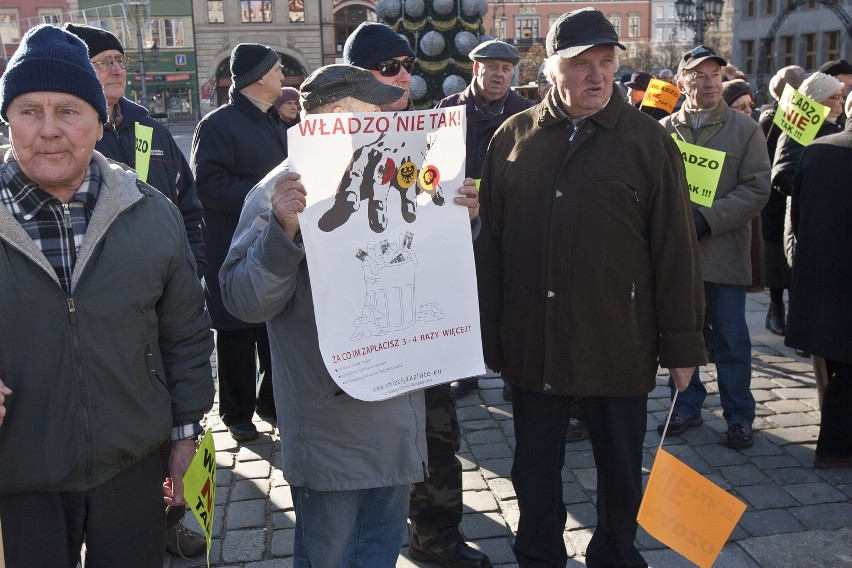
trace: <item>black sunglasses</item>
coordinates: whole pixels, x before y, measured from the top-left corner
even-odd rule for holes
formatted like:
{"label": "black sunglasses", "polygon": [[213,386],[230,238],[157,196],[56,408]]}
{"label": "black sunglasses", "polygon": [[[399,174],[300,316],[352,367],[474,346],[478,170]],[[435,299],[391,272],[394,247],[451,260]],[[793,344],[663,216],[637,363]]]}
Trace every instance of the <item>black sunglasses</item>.
{"label": "black sunglasses", "polygon": [[402,60],[392,59],[379,62],[372,67],[372,69],[377,70],[383,77],[394,77],[398,75],[401,67],[410,73],[413,69],[415,61],[415,58],[409,56]]}

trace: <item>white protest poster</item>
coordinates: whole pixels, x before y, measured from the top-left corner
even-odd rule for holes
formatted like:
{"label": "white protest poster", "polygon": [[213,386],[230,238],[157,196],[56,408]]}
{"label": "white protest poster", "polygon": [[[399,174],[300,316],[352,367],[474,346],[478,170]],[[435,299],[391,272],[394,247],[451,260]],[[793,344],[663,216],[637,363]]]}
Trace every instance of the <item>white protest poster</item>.
{"label": "white protest poster", "polygon": [[291,170],[300,173],[307,192],[308,207],[299,217],[310,274],[320,349],[330,375],[347,394],[364,401],[384,400],[401,394],[484,372],[471,229],[467,208],[452,202],[464,180],[465,140],[465,107],[394,113],[344,113],[309,115],[288,131],[289,162]]}

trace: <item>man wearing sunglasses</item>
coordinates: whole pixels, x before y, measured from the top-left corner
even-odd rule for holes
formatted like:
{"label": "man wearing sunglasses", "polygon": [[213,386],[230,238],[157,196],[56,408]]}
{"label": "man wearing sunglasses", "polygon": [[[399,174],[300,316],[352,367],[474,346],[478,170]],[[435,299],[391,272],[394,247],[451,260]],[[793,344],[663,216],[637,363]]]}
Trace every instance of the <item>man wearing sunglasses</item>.
{"label": "man wearing sunglasses", "polygon": [[[108,159],[136,168],[136,123],[152,128],[150,161],[146,182],[168,197],[180,210],[191,249],[196,261],[199,277],[206,268],[202,230],[202,207],[196,193],[194,179],[188,163],[168,129],[150,116],[147,109],[124,98],[126,79],[126,58],[122,44],[114,34],[100,28],[67,23],[63,28],[83,40],[106,99],[109,120],[103,125],[104,134],[94,147]],[[180,521],[185,513],[185,506],[171,506],[166,509],[166,551],[185,558],[199,556],[207,550],[205,537],[184,527]],[[168,477],[168,452],[164,452],[162,467],[164,477]]]}
{"label": "man wearing sunglasses", "polygon": [[[520,56],[515,47],[499,40],[491,40],[481,44],[470,52],[469,57],[473,62],[473,78],[469,86],[462,92],[445,98],[437,104],[438,108],[462,105],[466,108],[467,125],[466,148],[466,176],[475,179],[480,178],[489,142],[499,126],[511,116],[533,106],[533,102],[511,91],[510,87],[514,72],[514,66],[519,62]],[[470,377],[455,382],[452,388],[456,399],[466,396],[478,387],[478,377]],[[511,390],[504,384],[504,399],[511,400]]]}
{"label": "man wearing sunglasses", "polygon": [[[413,559],[434,562],[445,567],[468,568],[486,568],[491,566],[488,556],[467,544],[459,529],[463,514],[462,497],[462,467],[456,456],[460,442],[460,434],[455,405],[451,398],[449,383],[425,389],[427,450],[428,456],[428,480],[412,485],[409,519],[411,523],[410,552]],[[406,93],[396,102],[380,107],[384,111],[411,110],[410,85],[415,55],[407,40],[383,24],[364,22],[347,39],[344,49],[344,62],[369,70],[380,82],[403,88]]]}

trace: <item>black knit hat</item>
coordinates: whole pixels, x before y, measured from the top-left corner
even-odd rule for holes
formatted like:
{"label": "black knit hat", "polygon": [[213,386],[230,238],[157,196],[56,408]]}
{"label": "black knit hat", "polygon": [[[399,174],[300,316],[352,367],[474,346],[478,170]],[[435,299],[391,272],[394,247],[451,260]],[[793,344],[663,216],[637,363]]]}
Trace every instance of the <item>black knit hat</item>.
{"label": "black knit hat", "polygon": [[402,56],[416,57],[410,46],[409,42],[388,26],[380,23],[362,22],[346,40],[343,51],[344,63],[367,69],[371,68],[379,62]]}
{"label": "black knit hat", "polygon": [[106,30],[90,26],[79,24],[66,23],[63,27],[63,29],[75,35],[85,43],[88,49],[88,54],[90,59],[94,59],[97,55],[105,51],[112,50],[116,50],[124,54],[123,46],[115,35]]}
{"label": "black knit hat", "polygon": [[735,79],[733,80],[723,82],[723,88],[722,95],[725,102],[730,106],[735,101],[747,93],[754,100],[754,93],[749,83],[741,79]]}
{"label": "black knit hat", "polygon": [[240,90],[258,81],[276,65],[280,65],[280,56],[268,46],[254,43],[240,43],[233,49],[230,59],[230,70],[235,90]]}
{"label": "black knit hat", "polygon": [[106,102],[102,86],[89,59],[86,44],[75,35],[54,26],[44,24],[28,30],[8,64],[6,71],[0,79],[0,117],[8,124],[7,111],[10,103],[21,94],[40,91],[67,93],[78,97],[90,104],[97,112],[102,123],[107,123]]}

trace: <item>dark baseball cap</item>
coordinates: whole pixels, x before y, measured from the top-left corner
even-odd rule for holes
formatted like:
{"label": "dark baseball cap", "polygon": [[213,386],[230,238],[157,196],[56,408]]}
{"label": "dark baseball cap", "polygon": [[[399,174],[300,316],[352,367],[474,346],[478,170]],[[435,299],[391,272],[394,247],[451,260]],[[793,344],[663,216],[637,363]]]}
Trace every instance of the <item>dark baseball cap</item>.
{"label": "dark baseball cap", "polygon": [[548,32],[546,40],[547,56],[557,54],[565,58],[574,57],[591,48],[600,45],[614,45],[623,50],[627,49],[618,41],[618,36],[615,29],[602,12],[593,8],[586,8],[562,14],[552,25]]}
{"label": "dark baseball cap", "polygon": [[712,48],[704,45],[700,45],[683,54],[678,66],[678,76],[684,71],[692,69],[704,61],[711,59],[717,61],[721,67],[727,65],[727,61],[716,53]]}
{"label": "dark baseball cap", "polygon": [[370,71],[346,64],[332,64],[320,68],[313,72],[300,86],[301,102],[302,109],[309,111],[323,105],[351,97],[370,104],[383,105],[391,104],[404,95],[405,89],[383,83],[376,79]]}

